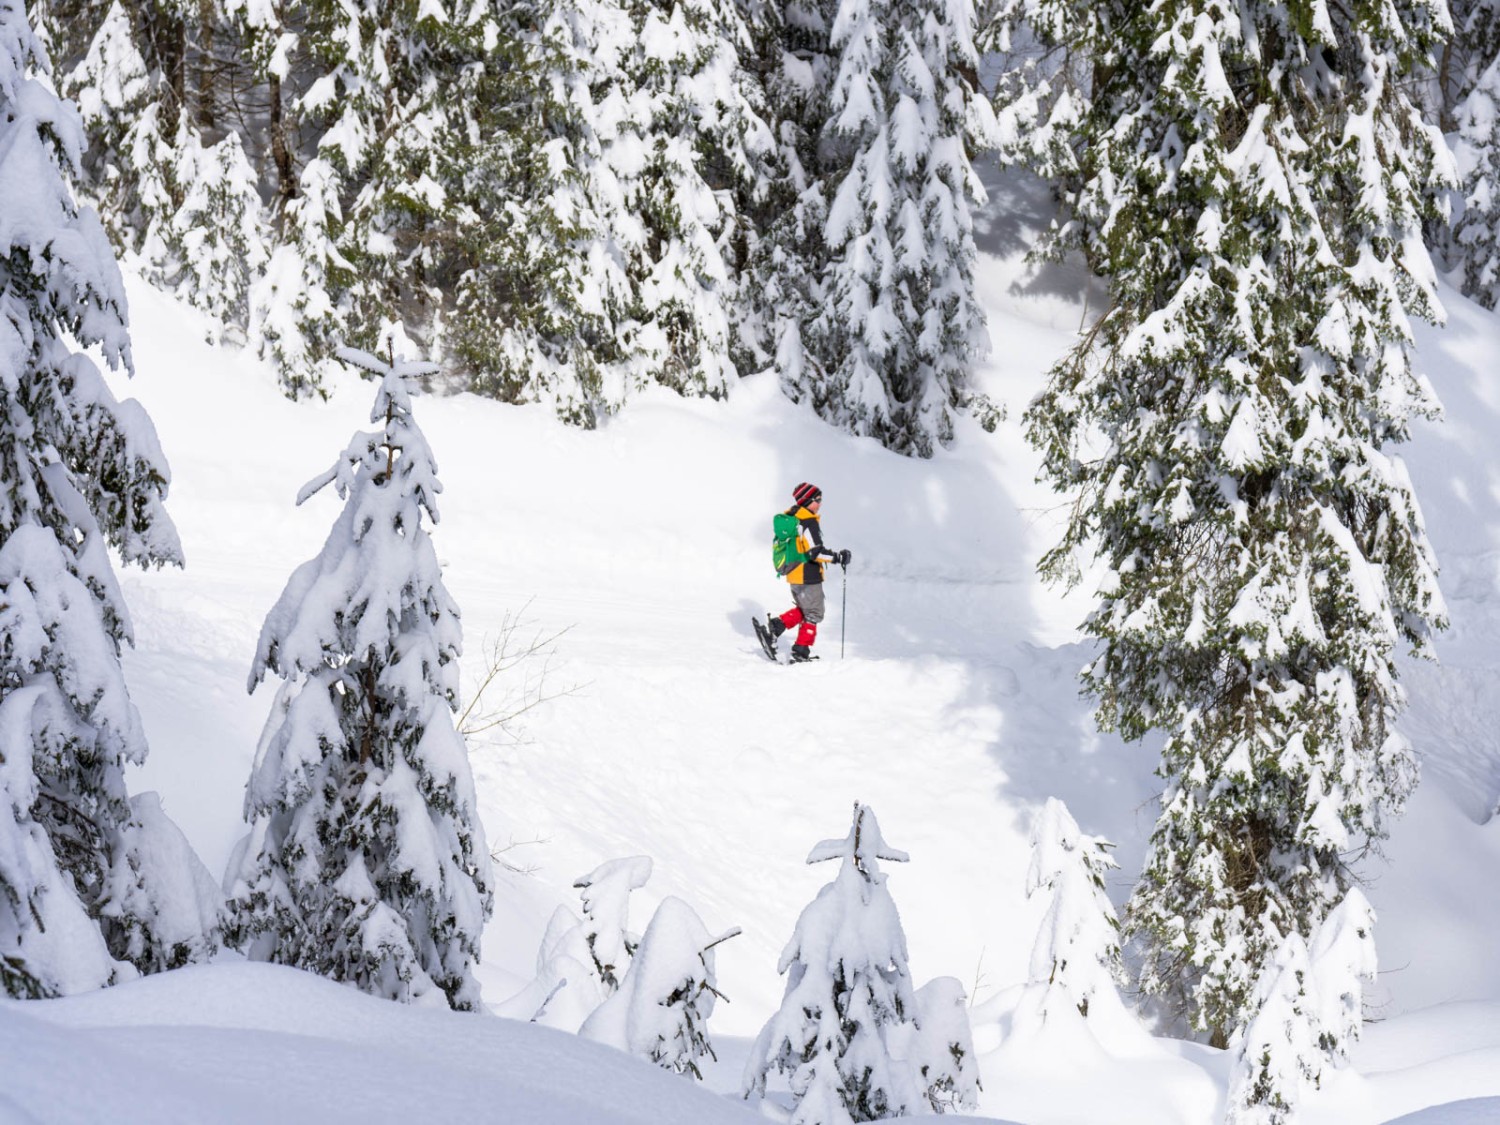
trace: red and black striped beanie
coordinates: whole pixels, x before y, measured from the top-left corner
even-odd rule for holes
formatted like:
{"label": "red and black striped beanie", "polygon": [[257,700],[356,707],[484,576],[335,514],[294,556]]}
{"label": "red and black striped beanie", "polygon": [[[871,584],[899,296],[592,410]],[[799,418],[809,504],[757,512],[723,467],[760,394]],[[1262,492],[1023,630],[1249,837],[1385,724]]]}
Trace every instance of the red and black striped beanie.
{"label": "red and black striped beanie", "polygon": [[821,499],[821,490],[814,484],[804,482],[797,485],[793,491],[794,499],[798,505],[805,507],[813,502]]}

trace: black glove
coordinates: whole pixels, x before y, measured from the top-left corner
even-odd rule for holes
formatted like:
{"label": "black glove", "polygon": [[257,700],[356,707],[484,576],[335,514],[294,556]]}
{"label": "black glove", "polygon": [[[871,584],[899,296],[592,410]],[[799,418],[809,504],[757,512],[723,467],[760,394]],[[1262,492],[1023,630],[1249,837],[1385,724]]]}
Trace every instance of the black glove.
{"label": "black glove", "polygon": [[847,567],[850,563],[852,559],[852,555],[848,548],[835,552],[834,561],[843,567]]}

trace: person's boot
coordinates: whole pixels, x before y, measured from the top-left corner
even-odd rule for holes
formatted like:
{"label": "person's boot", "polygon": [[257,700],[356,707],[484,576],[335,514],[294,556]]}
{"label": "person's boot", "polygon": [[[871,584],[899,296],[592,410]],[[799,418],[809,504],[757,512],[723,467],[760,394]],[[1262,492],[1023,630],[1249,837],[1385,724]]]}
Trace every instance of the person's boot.
{"label": "person's boot", "polygon": [[792,662],[805,662],[819,659],[816,655],[812,654],[808,645],[793,644],[791,651],[791,658]]}
{"label": "person's boot", "polygon": [[773,641],[780,637],[787,629],[785,623],[781,620],[780,616],[773,613],[767,613],[767,625],[768,631]]}

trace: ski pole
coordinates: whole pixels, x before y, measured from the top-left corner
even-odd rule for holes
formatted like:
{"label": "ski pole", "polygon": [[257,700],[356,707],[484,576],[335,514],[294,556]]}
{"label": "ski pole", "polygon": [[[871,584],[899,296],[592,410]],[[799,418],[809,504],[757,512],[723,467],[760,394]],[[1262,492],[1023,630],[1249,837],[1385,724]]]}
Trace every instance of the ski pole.
{"label": "ski pole", "polygon": [[842,565],[841,598],[841,642],[840,651],[841,659],[844,659],[845,637],[845,628],[847,604],[847,565]]}

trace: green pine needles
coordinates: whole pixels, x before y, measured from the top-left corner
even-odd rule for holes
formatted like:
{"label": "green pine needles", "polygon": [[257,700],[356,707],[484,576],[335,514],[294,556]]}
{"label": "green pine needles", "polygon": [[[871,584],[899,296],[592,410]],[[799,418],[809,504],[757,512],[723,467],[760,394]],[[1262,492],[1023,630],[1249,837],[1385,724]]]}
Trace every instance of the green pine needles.
{"label": "green pine needles", "polygon": [[1412,365],[1410,315],[1441,316],[1421,227],[1451,176],[1440,134],[1422,123],[1402,84],[1447,29],[1443,4],[1421,0],[1347,5],[1189,0],[1127,8],[1038,0],[1024,16],[1049,44],[1094,61],[1083,83],[1038,68],[1006,95],[1012,153],[1068,187],[1069,220],[1055,232],[1049,252],[1081,248],[1111,283],[1111,304],[1030,408],[1026,421],[1049,480],[1079,497],[1068,528],[1043,569],[1066,578],[1080,553],[1106,565],[1087,629],[1100,651],[1083,676],[1102,726],[1132,739],[1164,731],[1162,811],[1126,922],[1141,955],[1140,984],[1221,1045],[1251,1016],[1252,987],[1286,933],[1312,931],[1351,884],[1350,860],[1381,839],[1417,779],[1413,752],[1394,726],[1404,702],[1394,663],[1398,645],[1425,652],[1444,612],[1420,512],[1402,463],[1386,451],[1439,405]]}

